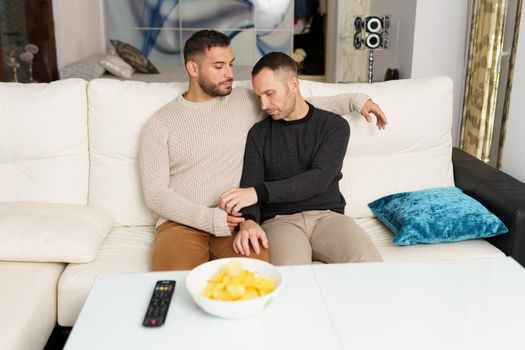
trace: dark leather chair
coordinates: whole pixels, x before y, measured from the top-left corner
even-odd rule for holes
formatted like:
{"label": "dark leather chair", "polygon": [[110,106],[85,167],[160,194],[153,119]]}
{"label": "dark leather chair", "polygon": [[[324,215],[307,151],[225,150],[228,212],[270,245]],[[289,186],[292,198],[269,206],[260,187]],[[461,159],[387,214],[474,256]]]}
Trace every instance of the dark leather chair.
{"label": "dark leather chair", "polygon": [[523,266],[525,266],[525,184],[503,172],[490,166],[458,148],[453,148],[452,157],[455,185],[468,195],[474,198],[502,220],[509,229],[509,233],[486,239],[492,244],[501,250],[507,255],[512,257]]}

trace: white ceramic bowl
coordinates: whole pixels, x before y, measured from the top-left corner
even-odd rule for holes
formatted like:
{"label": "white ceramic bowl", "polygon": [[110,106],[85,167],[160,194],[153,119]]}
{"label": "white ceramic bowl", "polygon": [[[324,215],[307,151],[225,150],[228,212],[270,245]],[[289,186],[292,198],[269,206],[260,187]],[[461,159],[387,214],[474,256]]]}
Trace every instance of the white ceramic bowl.
{"label": "white ceramic bowl", "polygon": [[[200,265],[195,268],[187,275],[185,283],[186,287],[196,304],[209,314],[224,318],[237,319],[249,317],[263,310],[279,293],[282,288],[282,278],[275,266],[269,263],[255,259],[247,258],[227,258],[214,260]],[[258,298],[239,301],[222,301],[210,299],[200,295],[207,285],[208,280],[219,271],[221,267],[227,264],[231,260],[238,260],[244,269],[254,272],[257,277],[270,277],[274,278],[276,282],[276,289],[270,293]]]}

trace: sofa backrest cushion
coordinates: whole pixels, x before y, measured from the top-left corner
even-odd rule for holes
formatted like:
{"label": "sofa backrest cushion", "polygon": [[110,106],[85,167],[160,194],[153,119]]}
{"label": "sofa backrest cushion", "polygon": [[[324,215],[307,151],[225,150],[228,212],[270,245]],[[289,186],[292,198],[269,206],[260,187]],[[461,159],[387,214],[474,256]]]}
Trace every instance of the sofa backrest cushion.
{"label": "sofa backrest cushion", "polygon": [[0,83],[0,202],[21,201],[58,202],[80,204],[87,204],[89,158],[87,136],[87,103],[86,94],[87,82],[79,79],[72,79],[46,84],[28,84]]}
{"label": "sofa backrest cushion", "polygon": [[[304,96],[324,96],[361,91],[372,97],[386,113],[389,121],[386,131],[378,131],[374,124],[367,124],[361,116],[356,113],[345,116],[351,125],[350,141],[343,166],[343,178],[340,185],[347,202],[346,213],[353,217],[369,217],[374,216],[366,204],[388,194],[438,187],[454,186],[451,158],[452,81],[444,76],[369,84],[332,84],[302,81],[301,88]],[[139,173],[138,154],[141,131],[144,124],[153,113],[187,89],[187,83],[150,83],[97,79],[90,82],[88,88],[90,157],[91,164],[89,182],[89,204],[107,209],[115,213],[115,224],[124,226],[151,225],[157,220],[144,203]],[[234,85],[250,87],[250,81],[239,81]]]}
{"label": "sofa backrest cushion", "polygon": [[146,206],[143,198],[138,159],[141,132],[144,124],[157,110],[187,89],[187,83],[148,83],[133,81],[124,81],[109,79],[95,79],[90,82],[88,88],[89,122],[90,168],[89,187],[89,204],[110,210],[114,213],[116,226],[129,226],[152,225],[157,221],[153,214]]}
{"label": "sofa backrest cushion", "polygon": [[452,80],[446,77],[431,77],[427,78],[391,81],[371,84],[330,84],[307,81],[302,81],[301,89],[304,96],[322,96],[353,92],[362,92],[368,94],[384,111],[388,119],[388,124],[386,130],[378,131],[374,124],[367,124],[361,116],[356,113],[345,117],[351,125],[351,136],[343,166],[343,177],[340,183],[341,190],[347,202],[345,213],[353,218],[374,216],[366,204],[383,196],[395,193],[438,187],[446,187],[454,185],[451,157],[452,94]]}

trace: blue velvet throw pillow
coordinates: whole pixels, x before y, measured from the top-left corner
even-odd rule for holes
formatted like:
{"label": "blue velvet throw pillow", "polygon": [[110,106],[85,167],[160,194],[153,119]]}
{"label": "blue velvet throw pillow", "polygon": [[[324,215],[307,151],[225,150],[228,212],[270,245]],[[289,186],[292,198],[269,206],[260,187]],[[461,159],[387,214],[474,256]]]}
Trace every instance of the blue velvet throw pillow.
{"label": "blue velvet throw pillow", "polygon": [[477,238],[485,238],[508,232],[507,228],[501,220],[487,210],[482,204],[465,194],[458,187],[446,187],[394,194],[383,197],[368,204],[373,213],[395,234],[394,243],[398,245],[412,245],[420,243],[436,243],[453,242]]}

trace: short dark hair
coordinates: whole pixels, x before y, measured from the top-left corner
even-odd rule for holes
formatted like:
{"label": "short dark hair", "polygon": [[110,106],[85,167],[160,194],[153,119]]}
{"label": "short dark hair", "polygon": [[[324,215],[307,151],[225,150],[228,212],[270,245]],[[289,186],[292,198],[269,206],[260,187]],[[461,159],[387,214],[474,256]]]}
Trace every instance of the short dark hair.
{"label": "short dark hair", "polygon": [[226,47],[230,46],[231,41],[229,37],[222,33],[214,30],[210,30],[201,30],[194,33],[186,42],[184,46],[184,59],[185,63],[192,58],[197,55],[203,53],[208,50],[214,47]]}
{"label": "short dark hair", "polygon": [[288,55],[282,52],[270,52],[261,58],[254,66],[251,73],[252,77],[256,75],[265,68],[268,68],[273,71],[276,71],[280,69],[290,70],[294,75],[297,75],[297,65],[295,61]]}

